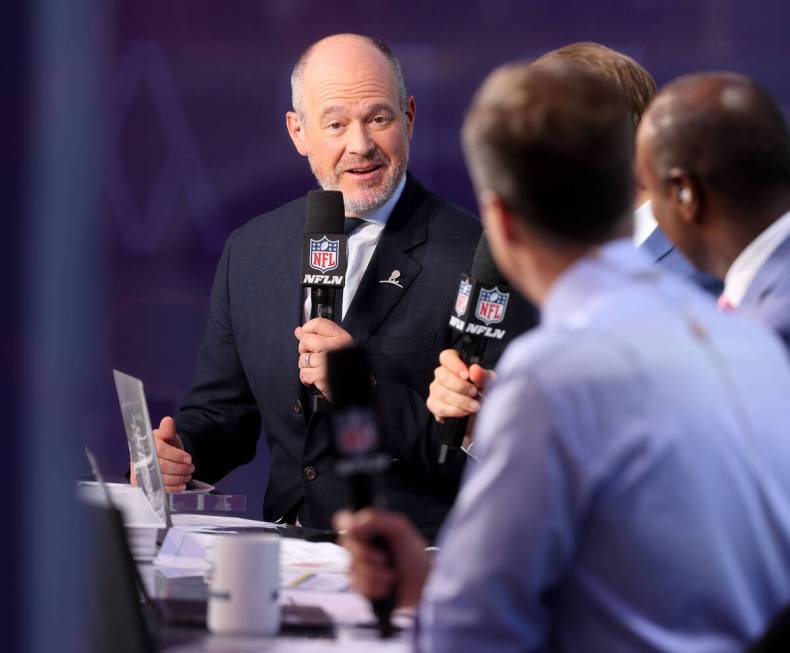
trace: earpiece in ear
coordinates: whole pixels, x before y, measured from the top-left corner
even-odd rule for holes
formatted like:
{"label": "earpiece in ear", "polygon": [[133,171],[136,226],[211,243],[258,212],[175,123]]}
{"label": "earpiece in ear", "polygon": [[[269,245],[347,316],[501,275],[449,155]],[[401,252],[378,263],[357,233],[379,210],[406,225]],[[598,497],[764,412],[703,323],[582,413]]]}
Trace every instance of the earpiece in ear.
{"label": "earpiece in ear", "polygon": [[684,187],[679,190],[678,197],[681,204],[689,204],[692,200],[692,193],[691,189],[687,187]]}

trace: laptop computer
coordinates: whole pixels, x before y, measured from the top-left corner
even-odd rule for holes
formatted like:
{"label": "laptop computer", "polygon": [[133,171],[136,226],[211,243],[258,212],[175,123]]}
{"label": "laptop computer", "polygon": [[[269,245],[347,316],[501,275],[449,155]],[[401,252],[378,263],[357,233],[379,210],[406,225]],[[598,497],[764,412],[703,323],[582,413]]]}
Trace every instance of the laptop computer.
{"label": "laptop computer", "polygon": [[168,529],[172,526],[168,502],[163,482],[150,418],[142,380],[113,369],[113,375],[121,411],[133,468],[137,485],[141,488],[153,508]]}
{"label": "laptop computer", "polygon": [[[153,432],[143,385],[141,380],[117,370],[113,370],[114,379],[136,481],[161,519],[166,525],[166,529],[158,534],[157,542],[161,544],[172,523],[169,504],[162,479]],[[267,532],[314,542],[337,542],[337,533],[333,531],[283,524],[275,526],[263,526],[244,530],[248,532]]]}

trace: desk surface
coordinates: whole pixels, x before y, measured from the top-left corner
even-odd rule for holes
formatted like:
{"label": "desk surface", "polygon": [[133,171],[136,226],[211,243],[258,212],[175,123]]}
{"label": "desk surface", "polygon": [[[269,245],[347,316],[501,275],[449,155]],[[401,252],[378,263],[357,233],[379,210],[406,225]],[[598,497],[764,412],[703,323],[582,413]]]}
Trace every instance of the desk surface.
{"label": "desk surface", "polygon": [[363,632],[341,626],[334,639],[312,639],[308,637],[282,636],[272,638],[217,635],[196,631],[192,633],[182,632],[165,633],[160,639],[161,649],[167,653],[297,653],[303,652],[316,653],[326,652],[361,653],[381,652],[386,653],[405,653],[410,650],[410,641],[408,636],[402,635],[396,639],[380,640],[371,629]]}
{"label": "desk surface", "polygon": [[[157,636],[162,650],[168,653],[209,652],[213,653],[286,651],[290,653],[330,651],[343,651],[348,653],[377,651],[403,653],[410,649],[410,627],[412,619],[409,613],[399,613],[395,622],[405,628],[397,637],[382,641],[373,627],[374,620],[368,601],[348,587],[342,580],[347,577],[347,556],[343,550],[331,544],[316,544],[294,541],[289,544],[287,553],[281,554],[281,600],[300,605],[318,605],[326,610],[336,624],[334,637],[285,635],[274,638],[219,635],[211,634],[203,628],[189,628],[169,626],[160,627]],[[260,528],[268,523],[222,516],[181,514],[175,520],[175,526],[187,530],[193,529],[204,540],[216,527],[227,527],[241,533],[247,528]],[[203,570],[195,567],[194,560],[185,562],[188,567],[154,565],[150,563],[139,563],[139,567],[150,596],[163,596],[153,579],[154,570],[161,569],[164,573],[200,575]],[[309,582],[299,582],[300,571],[310,572],[300,576],[310,577]],[[171,593],[170,598],[196,598],[193,596],[178,596]],[[315,557],[310,557],[314,549]]]}

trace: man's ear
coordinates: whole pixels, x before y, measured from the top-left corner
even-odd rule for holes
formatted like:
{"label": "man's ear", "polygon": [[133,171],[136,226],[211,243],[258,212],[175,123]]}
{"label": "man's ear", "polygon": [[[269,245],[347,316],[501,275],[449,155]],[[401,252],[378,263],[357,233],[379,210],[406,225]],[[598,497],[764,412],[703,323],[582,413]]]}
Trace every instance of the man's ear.
{"label": "man's ear", "polygon": [[680,168],[673,168],[669,171],[668,182],[670,186],[671,198],[677,213],[685,223],[699,223],[702,216],[702,203],[703,197],[701,185],[697,179]]}
{"label": "man's ear", "polygon": [[304,126],[299,116],[296,112],[290,111],[286,113],[286,124],[289,135],[296,149],[301,156],[306,156],[310,153],[304,131]]}
{"label": "man's ear", "polygon": [[409,141],[411,142],[413,134],[416,115],[416,104],[413,96],[409,96],[407,100],[407,105],[405,113],[407,122],[406,127]]}

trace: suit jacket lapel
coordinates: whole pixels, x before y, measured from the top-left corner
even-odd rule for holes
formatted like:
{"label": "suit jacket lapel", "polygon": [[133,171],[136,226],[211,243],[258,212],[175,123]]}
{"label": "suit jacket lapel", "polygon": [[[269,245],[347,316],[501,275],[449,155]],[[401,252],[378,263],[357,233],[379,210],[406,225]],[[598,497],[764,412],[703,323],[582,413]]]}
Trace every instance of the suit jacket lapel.
{"label": "suit jacket lapel", "polygon": [[788,261],[790,261],[790,238],[786,238],[771,255],[754,278],[741,302],[740,306],[745,307],[759,304],[774,287],[788,275]]}
{"label": "suit jacket lapel", "polygon": [[[343,326],[352,336],[356,344],[363,345],[407,292],[423,267],[409,252],[427,240],[427,201],[430,195],[409,173],[403,192],[388,221],[343,322]],[[394,284],[387,282],[396,270],[399,274]]]}
{"label": "suit jacket lapel", "polygon": [[647,252],[652,258],[654,263],[658,262],[670,254],[674,248],[673,244],[671,243],[661,229],[657,226],[639,247]]}

